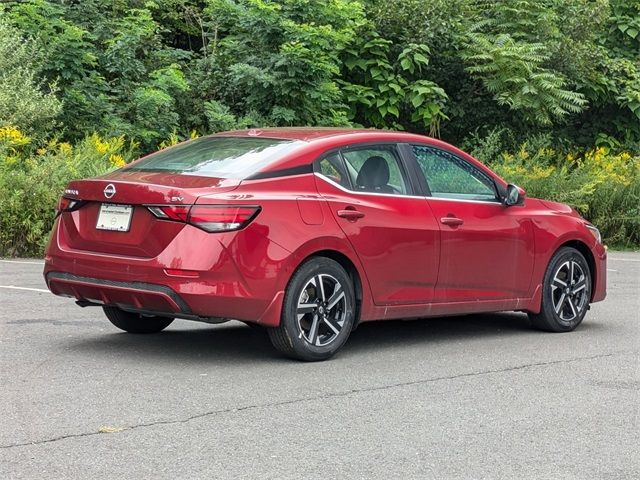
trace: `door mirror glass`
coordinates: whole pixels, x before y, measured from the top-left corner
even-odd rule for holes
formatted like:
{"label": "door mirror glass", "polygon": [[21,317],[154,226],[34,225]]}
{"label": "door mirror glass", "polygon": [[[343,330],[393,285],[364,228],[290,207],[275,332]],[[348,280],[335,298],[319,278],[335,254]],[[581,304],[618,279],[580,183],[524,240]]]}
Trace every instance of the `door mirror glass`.
{"label": "door mirror glass", "polygon": [[507,193],[504,199],[504,203],[506,206],[521,205],[524,203],[525,194],[524,190],[517,186],[510,183],[507,187]]}

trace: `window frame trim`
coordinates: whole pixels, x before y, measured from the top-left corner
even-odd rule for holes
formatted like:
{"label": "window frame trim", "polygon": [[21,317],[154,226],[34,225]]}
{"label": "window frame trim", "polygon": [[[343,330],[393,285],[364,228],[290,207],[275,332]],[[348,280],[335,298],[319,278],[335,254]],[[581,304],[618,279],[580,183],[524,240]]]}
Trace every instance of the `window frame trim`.
{"label": "window frame trim", "polygon": [[[495,204],[503,205],[503,196],[500,188],[494,177],[459,155],[445,148],[426,143],[407,143],[408,149],[408,153],[411,157],[421,181],[420,183],[424,183],[424,193],[427,198],[444,201],[450,201],[474,203]],[[413,147],[423,147],[441,151],[450,155],[469,166],[473,170],[486,178],[492,183],[495,196],[495,200],[460,199],[435,196],[432,193],[425,175],[420,167],[419,162],[415,153]]]}
{"label": "window frame trim", "polygon": [[[359,194],[389,196],[399,198],[424,198],[423,191],[412,179],[416,177],[409,174],[411,162],[408,162],[405,154],[400,147],[403,143],[395,141],[371,141],[336,147],[327,150],[321,154],[312,162],[314,175],[324,179],[333,185],[349,193]],[[350,175],[343,152],[363,150],[376,146],[385,147],[393,149],[393,154],[396,159],[403,180],[407,189],[407,193],[393,193],[369,192],[356,190]],[[322,174],[320,167],[320,163],[323,159],[332,154],[337,154],[342,164],[342,167],[347,175],[350,188],[346,188]]]}
{"label": "window frame trim", "polygon": [[[326,179],[331,183],[349,191],[353,191],[352,188],[353,187],[350,175],[348,173],[345,160],[341,153],[339,148],[335,148],[325,152],[316,158],[312,163],[312,171],[314,174]],[[320,164],[321,162],[331,155],[336,155],[340,163],[342,169],[346,175],[347,182],[350,186],[348,188],[336,182],[323,173],[322,172]]]}

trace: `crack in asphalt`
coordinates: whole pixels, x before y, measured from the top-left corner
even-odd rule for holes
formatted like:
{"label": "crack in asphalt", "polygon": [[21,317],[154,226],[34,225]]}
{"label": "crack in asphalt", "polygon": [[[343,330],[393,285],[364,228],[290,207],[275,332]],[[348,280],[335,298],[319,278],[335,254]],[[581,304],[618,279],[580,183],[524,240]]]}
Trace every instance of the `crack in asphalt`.
{"label": "crack in asphalt", "polygon": [[[626,351],[606,354],[601,354],[585,357],[532,363],[499,369],[463,373],[450,376],[445,376],[378,386],[360,388],[308,397],[299,398],[263,404],[258,404],[208,411],[180,419],[162,420],[126,426],[113,433],[118,433],[148,427],[177,424],[183,424],[195,420],[210,416],[228,413],[239,412],[262,408],[269,408],[311,401],[342,397],[362,393],[389,390],[395,388],[411,386],[478,376],[502,373],[536,367],[553,365],[605,358],[630,353]],[[86,437],[105,434],[102,432],[94,431],[81,433],[69,434],[42,440],[4,445],[0,445],[0,450],[58,442],[65,439]]]}

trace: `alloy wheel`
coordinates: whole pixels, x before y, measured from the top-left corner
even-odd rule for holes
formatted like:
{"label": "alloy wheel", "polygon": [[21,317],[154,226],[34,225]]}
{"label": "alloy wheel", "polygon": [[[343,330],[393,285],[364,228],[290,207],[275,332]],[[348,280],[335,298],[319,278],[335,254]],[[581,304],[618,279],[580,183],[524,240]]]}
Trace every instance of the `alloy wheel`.
{"label": "alloy wheel", "polygon": [[307,281],[300,294],[296,310],[297,324],[300,338],[312,345],[320,347],[331,344],[339,335],[344,326],[347,308],[347,299],[343,287],[336,278],[328,274],[318,274]]}
{"label": "alloy wheel", "polygon": [[551,294],[553,307],[556,314],[562,322],[569,323],[579,316],[588,303],[588,278],[580,264],[573,260],[568,260],[560,265],[556,271],[551,281]]}

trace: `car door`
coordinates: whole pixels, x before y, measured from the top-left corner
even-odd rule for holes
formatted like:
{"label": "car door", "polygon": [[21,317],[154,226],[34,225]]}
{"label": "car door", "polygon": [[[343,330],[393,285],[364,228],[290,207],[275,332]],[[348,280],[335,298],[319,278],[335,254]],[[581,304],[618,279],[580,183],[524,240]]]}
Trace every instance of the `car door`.
{"label": "car door", "polygon": [[413,145],[412,150],[427,187],[427,201],[440,226],[441,240],[439,274],[434,295],[434,302],[463,302],[504,299],[523,298],[528,296],[533,266],[533,228],[531,220],[527,218],[521,206],[505,207],[501,201],[495,182],[489,174],[466,159],[447,150],[429,145]]}
{"label": "car door", "polygon": [[427,303],[432,301],[436,282],[439,253],[439,227],[423,196],[415,194],[415,187],[409,180],[395,144],[377,144],[335,150],[321,157],[315,164],[317,190],[327,201],[336,221],[351,243],[365,269],[375,304],[382,305]]}

